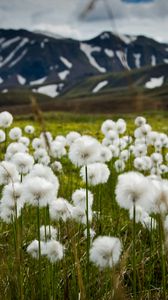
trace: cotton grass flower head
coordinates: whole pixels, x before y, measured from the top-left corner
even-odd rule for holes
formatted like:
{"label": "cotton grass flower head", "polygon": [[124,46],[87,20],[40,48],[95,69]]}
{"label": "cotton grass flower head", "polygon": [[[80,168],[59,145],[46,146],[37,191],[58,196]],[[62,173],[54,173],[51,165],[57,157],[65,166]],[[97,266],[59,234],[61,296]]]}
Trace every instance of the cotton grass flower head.
{"label": "cotton grass flower head", "polygon": [[134,147],[134,151],[133,152],[135,157],[141,157],[146,155],[147,153],[147,148],[145,144],[139,144]]}
{"label": "cotton grass flower head", "polygon": [[112,154],[112,157],[118,157],[119,155],[120,150],[119,149],[117,146],[118,145],[111,145],[107,148],[109,148]]}
{"label": "cotton grass flower head", "polygon": [[66,146],[67,140],[66,142],[66,137],[62,136],[64,135],[59,135],[57,136],[56,136],[55,140],[56,142],[60,142],[63,146],[64,148]]}
{"label": "cotton grass flower head", "polygon": [[[77,223],[81,224],[85,224],[85,225],[87,224],[86,209],[86,208],[78,206],[74,206],[72,209],[72,219],[76,221]],[[89,205],[88,210],[88,220],[91,224],[92,221],[93,213],[91,208]]]}
{"label": "cotton grass flower head", "polygon": [[27,147],[28,147],[30,143],[30,139],[24,136],[21,136],[19,140],[17,141],[20,143],[21,143]]}
{"label": "cotton grass flower head", "polygon": [[[35,239],[35,240],[32,241],[27,248],[27,253],[31,255],[33,258],[38,259],[39,259],[39,241]],[[42,241],[40,241],[41,255],[46,255],[46,243]]]}
{"label": "cotton grass flower head", "polygon": [[130,156],[129,152],[126,148],[125,150],[122,150],[120,154],[120,159],[124,161],[125,162],[127,162]]}
{"label": "cotton grass flower head", "polygon": [[50,148],[50,145],[53,140],[53,138],[51,132],[47,131],[45,131],[41,133],[40,136],[41,141],[44,148],[45,147],[46,149]]}
{"label": "cotton grass flower head", "polygon": [[9,144],[7,148],[7,150],[5,156],[5,160],[11,160],[14,155],[19,152],[23,152],[23,153],[27,152],[27,147],[21,143],[17,142],[12,142],[14,143]]}
{"label": "cotton grass flower head", "polygon": [[28,173],[32,168],[34,163],[34,159],[33,158],[30,154],[26,153],[19,152],[17,153],[12,157],[12,161],[16,166],[17,169],[20,174],[24,174],[24,175]]}
{"label": "cotton grass flower head", "polygon": [[57,173],[57,172],[60,173],[62,172],[63,168],[61,162],[57,161],[54,161],[51,165],[52,170]]}
{"label": "cotton grass flower head", "polygon": [[146,124],[146,119],[144,117],[140,116],[139,116],[135,118],[135,122],[134,122],[137,127],[140,127]]}
{"label": "cotton grass flower head", "polygon": [[99,161],[103,163],[104,162],[109,162],[112,158],[112,154],[110,149],[106,146],[103,146],[103,144],[100,148],[100,154]]}
{"label": "cotton grass flower head", "polygon": [[66,155],[66,150],[64,146],[61,142],[55,141],[53,141],[50,146],[50,155],[54,158],[61,158],[61,157]]}
{"label": "cotton grass flower head", "polygon": [[100,154],[100,144],[95,138],[88,136],[83,136],[75,140],[75,142],[70,146],[69,157],[72,163],[76,165],[77,166],[81,166],[85,165],[85,166],[96,161],[99,158]]}
{"label": "cotton grass flower head", "polygon": [[69,146],[71,146],[77,139],[81,137],[81,136],[78,132],[74,131],[69,132],[66,136],[66,144]]}
{"label": "cotton grass flower head", "polygon": [[125,120],[122,119],[118,119],[115,125],[115,128],[118,134],[124,134],[124,133],[126,130],[126,124]]}
{"label": "cotton grass flower head", "polygon": [[39,148],[44,148],[44,146],[43,141],[39,138],[34,138],[32,142],[32,146],[34,150],[37,150]]}
{"label": "cotton grass flower head", "polygon": [[20,127],[16,127],[12,128],[9,132],[9,136],[11,140],[19,140],[22,135],[22,129],[21,131]]}
{"label": "cotton grass flower head", "polygon": [[19,217],[21,213],[21,209],[23,208],[24,204],[21,200],[20,198],[22,193],[23,188],[21,183],[17,182],[18,183],[11,183],[5,186],[2,192],[2,197],[0,203],[0,217],[4,222],[9,223],[13,221],[14,219]]}
{"label": "cotton grass flower head", "polygon": [[34,133],[35,129],[32,125],[27,125],[27,127],[26,125],[24,129],[25,133],[26,133],[30,135],[32,135]]}
{"label": "cotton grass flower head", "polygon": [[10,127],[13,121],[13,117],[9,112],[5,111],[3,112],[1,112],[0,115],[0,127],[5,128],[6,128]]}
{"label": "cotton grass flower head", "polygon": [[6,161],[2,161],[0,164],[0,185],[5,185],[11,182],[15,182],[19,180],[19,175],[15,165],[11,162]]}
{"label": "cotton grass flower head", "polygon": [[104,236],[100,236],[94,240],[92,246],[90,250],[90,261],[95,264],[95,265],[101,269],[106,268],[111,268],[115,266],[119,261],[120,255],[121,255],[122,247],[121,243],[119,239],[115,237]]}
{"label": "cotton grass flower head", "polygon": [[115,140],[118,140],[119,138],[119,136],[116,130],[109,130],[106,135],[106,138],[112,143],[110,144],[114,144]]}
{"label": "cotton grass flower head", "polygon": [[64,254],[64,248],[60,242],[53,240],[51,240],[46,243],[46,255],[50,262],[52,263],[56,263],[56,262],[61,260],[63,258]]}
{"label": "cotton grass flower head", "polygon": [[115,128],[115,122],[112,120],[106,120],[102,123],[101,130],[104,135],[106,135],[108,131],[116,129]]}
{"label": "cotton grass flower head", "polygon": [[47,180],[43,178],[39,177],[27,177],[23,184],[23,192],[21,197],[23,202],[27,203],[30,205],[34,206],[45,207],[51,203],[55,198],[55,188],[53,184]]}
{"label": "cotton grass flower head", "polygon": [[119,173],[123,172],[125,168],[125,164],[123,160],[119,159],[115,161],[114,166],[117,173]]}
{"label": "cotton grass flower head", "polygon": [[[110,172],[106,164],[102,163],[94,163],[87,166],[87,177],[89,185],[93,185],[94,186],[98,184],[102,184],[107,182],[110,174]],[[80,176],[81,176],[84,182],[86,182],[86,180],[85,167],[82,167],[80,172]]]}
{"label": "cotton grass flower head", "polygon": [[2,130],[0,130],[0,143],[4,142],[6,138],[6,135],[4,131]]}
{"label": "cotton grass flower head", "polygon": [[58,230],[57,229],[50,225],[44,226],[44,225],[40,227],[40,239],[44,241],[53,239],[56,240],[58,232]]}
{"label": "cotton grass flower head", "polygon": [[[78,206],[82,208],[86,209],[86,189],[84,189],[80,188],[82,189],[77,189],[72,195],[72,201],[74,205],[74,206]],[[92,207],[93,203],[93,195],[89,190],[88,193],[88,206],[91,207]]]}
{"label": "cotton grass flower head", "polygon": [[26,177],[26,178],[30,178],[37,177],[43,178],[53,184],[55,191],[55,192],[56,197],[58,192],[59,186],[59,182],[57,176],[55,175],[50,167],[42,165],[43,164],[35,164],[31,170],[31,172]]}
{"label": "cotton grass flower head", "polygon": [[57,198],[56,200],[51,203],[49,208],[50,218],[53,220],[58,220],[62,219],[64,222],[69,219],[71,219],[72,215],[72,206],[66,199],[62,198]]}
{"label": "cotton grass flower head", "polygon": [[[135,222],[137,223],[141,222],[144,218],[149,217],[149,215],[141,206],[137,205],[135,207]],[[134,216],[134,206],[132,206],[129,211],[129,214],[130,220],[133,220]]]}
{"label": "cotton grass flower head", "polygon": [[157,166],[161,164],[163,160],[163,158],[162,154],[158,153],[154,153],[151,155],[151,159],[152,161],[154,166]]}
{"label": "cotton grass flower head", "polygon": [[116,200],[120,207],[127,209],[130,209],[133,205],[137,205],[142,207],[145,211],[150,212],[153,207],[153,202],[155,198],[155,190],[154,186],[152,189],[152,184],[149,179],[144,176],[141,173],[132,171],[119,175],[118,180],[118,182],[115,190]]}

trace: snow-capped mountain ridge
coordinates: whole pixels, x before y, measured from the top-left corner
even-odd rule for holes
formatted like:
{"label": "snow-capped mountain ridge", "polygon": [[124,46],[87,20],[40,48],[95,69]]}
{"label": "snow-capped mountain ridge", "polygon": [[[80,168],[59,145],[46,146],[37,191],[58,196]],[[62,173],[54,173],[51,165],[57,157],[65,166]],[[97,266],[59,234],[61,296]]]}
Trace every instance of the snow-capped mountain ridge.
{"label": "snow-capped mountain ridge", "polygon": [[104,74],[110,72],[117,72],[128,71],[134,69],[138,69],[147,66],[155,66],[162,63],[166,64],[168,61],[168,44],[163,44],[142,36],[133,37],[126,35],[118,36],[109,32],[104,32],[98,36],[90,40],[84,41],[75,41],[77,40],[56,37],[41,33],[30,32],[25,30],[8,30],[0,29],[0,91],[8,89],[19,88],[29,88],[38,91],[38,87],[55,85],[56,89],[54,95],[57,95],[72,85],[80,79],[84,79],[90,76]]}

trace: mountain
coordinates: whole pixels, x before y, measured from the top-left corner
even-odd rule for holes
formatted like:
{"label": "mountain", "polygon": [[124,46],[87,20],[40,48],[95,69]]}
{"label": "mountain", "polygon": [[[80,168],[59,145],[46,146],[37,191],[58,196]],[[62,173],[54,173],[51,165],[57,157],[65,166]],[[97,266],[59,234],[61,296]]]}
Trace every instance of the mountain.
{"label": "mountain", "polygon": [[[94,78],[100,76],[98,89],[95,93],[110,88],[116,88],[122,85],[130,83],[129,74],[134,74],[131,80],[150,89],[151,87],[160,86],[166,82],[168,77],[167,65],[168,61],[168,44],[156,42],[155,40],[142,36],[117,35],[110,32],[104,32],[98,36],[88,41],[78,41],[57,36],[51,36],[47,33],[37,32],[32,32],[25,30],[8,30],[0,29],[0,91],[4,93],[15,90],[22,90],[44,94],[53,97],[60,95],[65,95],[76,88],[81,82],[86,83],[89,78]],[[105,85],[105,76],[109,76],[108,83]],[[121,74],[128,74],[122,78]],[[88,92],[92,93],[95,87]]]}

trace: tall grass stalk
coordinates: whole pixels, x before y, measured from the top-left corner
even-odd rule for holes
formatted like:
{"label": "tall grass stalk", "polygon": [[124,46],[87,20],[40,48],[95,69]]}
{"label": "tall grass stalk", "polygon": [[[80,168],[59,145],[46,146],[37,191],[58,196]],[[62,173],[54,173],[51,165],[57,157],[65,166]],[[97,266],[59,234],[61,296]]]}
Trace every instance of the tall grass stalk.
{"label": "tall grass stalk", "polygon": [[86,268],[87,284],[87,289],[89,293],[89,288],[90,272],[89,257],[90,241],[90,231],[89,218],[89,214],[88,197],[88,177],[87,166],[85,166],[85,170],[86,184],[86,217],[87,233],[87,242],[86,257],[87,259],[86,264]]}
{"label": "tall grass stalk", "polygon": [[136,287],[136,213],[135,202],[134,200],[133,209],[133,229],[132,227],[133,233],[133,244],[132,255],[133,263],[132,261],[133,265],[133,299],[136,300],[137,298],[136,292],[137,294]]}
{"label": "tall grass stalk", "polygon": [[159,235],[160,251],[161,262],[162,276],[162,299],[164,300],[168,299],[166,297],[166,259],[165,254],[164,235],[164,231],[162,221],[162,217],[163,216],[159,215]]}
{"label": "tall grass stalk", "polygon": [[41,250],[40,235],[40,208],[38,203],[37,210],[37,222],[38,238],[38,250],[39,254],[38,252],[39,256],[39,282],[40,300],[44,299],[43,298],[42,287],[42,273],[41,258]]}

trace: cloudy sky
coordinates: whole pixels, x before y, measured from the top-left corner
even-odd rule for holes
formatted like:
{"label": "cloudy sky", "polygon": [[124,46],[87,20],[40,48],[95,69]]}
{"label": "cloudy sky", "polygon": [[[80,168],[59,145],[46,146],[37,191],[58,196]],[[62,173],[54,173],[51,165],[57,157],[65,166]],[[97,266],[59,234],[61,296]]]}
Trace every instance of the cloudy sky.
{"label": "cloudy sky", "polygon": [[52,32],[52,33],[79,39],[86,39],[94,36],[105,30],[111,30],[121,34],[121,33],[132,34],[143,34],[154,38],[160,41],[164,41],[168,42],[168,37],[167,33],[168,25],[168,0],[7,0],[0,0],[0,28],[25,28],[31,30],[40,30]]}

